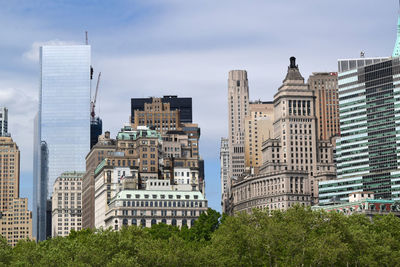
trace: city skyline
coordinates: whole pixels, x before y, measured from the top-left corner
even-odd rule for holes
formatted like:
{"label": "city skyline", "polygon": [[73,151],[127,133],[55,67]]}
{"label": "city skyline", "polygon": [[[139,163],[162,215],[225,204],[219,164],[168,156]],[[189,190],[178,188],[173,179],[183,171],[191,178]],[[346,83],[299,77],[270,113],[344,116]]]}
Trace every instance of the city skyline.
{"label": "city skyline", "polygon": [[[37,80],[39,71],[38,52],[40,44],[84,44],[84,30],[89,30],[89,42],[92,46],[95,72],[102,71],[103,77],[100,87],[97,113],[103,118],[103,131],[110,130],[113,137],[123,123],[129,121],[130,103],[126,96],[131,98],[168,95],[176,95],[193,98],[193,119],[203,128],[200,149],[205,160],[206,176],[206,193],[210,207],[220,210],[219,145],[221,135],[227,137],[228,131],[226,104],[226,76],[231,69],[246,69],[249,77],[250,100],[270,101],[282,81],[281,70],[286,68],[288,57],[295,56],[302,62],[301,71],[305,77],[316,71],[337,71],[337,58],[357,58],[361,51],[366,51],[366,57],[391,56],[395,40],[398,3],[393,1],[378,4],[372,1],[364,1],[325,3],[307,2],[288,4],[258,2],[253,4],[235,3],[228,5],[223,1],[216,3],[209,1],[203,6],[198,3],[182,3],[150,1],[145,4],[137,2],[121,2],[113,6],[104,1],[96,6],[74,2],[57,5],[43,0],[39,5],[24,2],[16,4],[7,3],[0,13],[2,24],[11,26],[0,30],[3,36],[8,36],[0,53],[8,65],[0,69],[0,102],[9,109],[10,123],[9,130],[21,149],[21,196],[32,198],[32,158],[33,134],[32,121],[37,106],[39,86]],[[16,28],[21,30],[10,32],[7,28]],[[294,19],[299,26],[293,31]]]}

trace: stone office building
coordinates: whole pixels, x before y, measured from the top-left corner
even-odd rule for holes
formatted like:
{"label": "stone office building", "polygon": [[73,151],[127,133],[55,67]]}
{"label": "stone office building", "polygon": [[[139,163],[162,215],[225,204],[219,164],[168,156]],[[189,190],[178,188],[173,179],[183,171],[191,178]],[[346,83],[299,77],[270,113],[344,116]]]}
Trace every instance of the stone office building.
{"label": "stone office building", "polygon": [[315,94],[304,81],[295,62],[295,58],[291,57],[288,71],[283,83],[274,97],[274,124],[273,137],[263,141],[262,148],[263,162],[258,175],[244,175],[232,183],[232,199],[229,212],[249,211],[253,208],[286,209],[297,203],[308,205],[318,203],[318,181],[326,180],[335,176],[335,167],[333,163],[333,146],[325,142],[321,142],[317,136],[317,119],[315,113]]}

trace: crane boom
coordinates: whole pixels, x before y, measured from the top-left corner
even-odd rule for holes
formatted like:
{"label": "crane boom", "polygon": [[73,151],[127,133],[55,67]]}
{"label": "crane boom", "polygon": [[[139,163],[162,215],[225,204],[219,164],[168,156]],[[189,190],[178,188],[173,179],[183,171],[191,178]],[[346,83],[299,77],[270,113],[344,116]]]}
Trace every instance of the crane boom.
{"label": "crane boom", "polygon": [[97,97],[99,86],[100,79],[101,75],[101,72],[99,72],[98,79],[97,81],[95,94],[93,100],[91,102],[91,117],[93,121],[95,117],[95,108]]}

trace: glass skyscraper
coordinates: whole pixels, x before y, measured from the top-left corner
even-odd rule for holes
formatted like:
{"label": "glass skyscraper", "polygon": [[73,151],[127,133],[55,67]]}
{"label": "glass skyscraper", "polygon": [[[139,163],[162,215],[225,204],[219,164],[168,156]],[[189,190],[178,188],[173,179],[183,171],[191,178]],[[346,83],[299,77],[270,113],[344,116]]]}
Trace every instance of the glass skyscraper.
{"label": "glass skyscraper", "polygon": [[49,232],[46,225],[46,200],[50,198],[54,181],[62,173],[68,171],[85,171],[85,157],[90,149],[90,75],[91,57],[90,45],[70,45],[68,46],[44,46],[40,48],[40,84],[38,116],[35,120],[34,161],[34,185],[33,234],[38,241],[46,239],[46,232]]}
{"label": "glass skyscraper", "polygon": [[338,179],[319,183],[319,191],[320,203],[326,203],[332,200],[347,200],[349,193],[360,191],[373,191],[376,198],[399,200],[400,196],[400,59],[398,57],[341,72],[338,77],[339,94],[340,127],[341,135],[340,140],[337,144],[337,171]]}

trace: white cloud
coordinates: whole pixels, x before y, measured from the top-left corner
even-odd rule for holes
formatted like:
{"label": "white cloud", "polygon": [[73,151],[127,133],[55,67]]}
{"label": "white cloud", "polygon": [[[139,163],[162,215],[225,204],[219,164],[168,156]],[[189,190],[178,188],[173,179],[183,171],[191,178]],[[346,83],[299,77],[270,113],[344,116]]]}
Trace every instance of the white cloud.
{"label": "white cloud", "polygon": [[39,42],[37,41],[32,43],[30,50],[27,51],[23,53],[23,58],[33,62],[38,62],[39,60],[39,49],[41,46],[48,45],[60,45],[58,46],[67,45],[74,45],[79,43],[72,41],[65,41],[54,39],[56,40],[52,40],[44,42]]}
{"label": "white cloud", "polygon": [[[9,125],[8,129],[13,139],[17,144],[21,152],[21,171],[32,171],[32,159],[33,151],[32,153],[33,135],[33,118],[37,111],[38,104],[37,89],[36,84],[25,81],[22,82],[10,77],[12,79],[6,79],[0,78],[0,106],[9,108]],[[0,77],[5,76],[0,73]]]}

